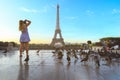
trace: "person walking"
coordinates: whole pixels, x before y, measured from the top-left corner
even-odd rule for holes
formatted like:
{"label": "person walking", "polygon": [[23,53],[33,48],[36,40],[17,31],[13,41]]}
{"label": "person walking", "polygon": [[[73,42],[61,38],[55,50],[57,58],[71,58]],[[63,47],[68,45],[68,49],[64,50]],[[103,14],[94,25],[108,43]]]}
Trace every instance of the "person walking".
{"label": "person walking", "polygon": [[20,40],[20,50],[19,48],[20,52],[20,57],[22,57],[22,53],[24,46],[26,51],[26,56],[25,61],[29,61],[29,56],[28,52],[30,39],[28,31],[28,27],[31,23],[31,21],[29,20],[23,20],[25,21],[21,20],[19,22],[19,30],[21,31]]}

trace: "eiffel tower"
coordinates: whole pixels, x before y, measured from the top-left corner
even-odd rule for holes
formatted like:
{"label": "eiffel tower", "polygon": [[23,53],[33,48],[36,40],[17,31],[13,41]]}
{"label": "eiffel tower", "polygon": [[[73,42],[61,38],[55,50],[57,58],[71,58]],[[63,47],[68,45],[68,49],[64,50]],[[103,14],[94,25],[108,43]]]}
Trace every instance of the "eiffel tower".
{"label": "eiffel tower", "polygon": [[[60,43],[64,46],[65,45],[64,40],[62,37],[61,30],[60,30],[59,17],[59,5],[57,3],[57,13],[56,24],[56,28],[54,36],[53,40],[52,38],[51,46],[54,46],[56,42],[57,43]],[[57,35],[59,35],[59,38],[57,38]]]}

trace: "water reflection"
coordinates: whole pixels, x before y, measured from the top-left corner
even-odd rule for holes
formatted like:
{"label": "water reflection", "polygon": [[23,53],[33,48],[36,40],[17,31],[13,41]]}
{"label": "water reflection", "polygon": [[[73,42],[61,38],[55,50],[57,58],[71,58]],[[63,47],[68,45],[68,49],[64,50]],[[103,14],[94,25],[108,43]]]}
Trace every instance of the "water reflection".
{"label": "water reflection", "polygon": [[91,76],[95,75],[93,73],[91,74],[92,71],[91,70],[90,66],[86,65],[83,67],[85,67],[86,73],[87,77],[86,75],[87,80],[90,80],[88,79],[92,80],[91,77]]}
{"label": "water reflection", "polygon": [[22,58],[20,58],[19,63],[19,69],[18,80],[24,80],[23,75],[23,67],[22,62]]}
{"label": "water reflection", "polygon": [[25,69],[24,72],[25,76],[25,80],[29,80],[29,65],[27,60],[24,64]]}
{"label": "water reflection", "polygon": [[26,61],[23,65],[22,58],[20,56],[19,65],[19,69],[18,76],[18,80],[29,80],[29,63],[27,62]]}
{"label": "water reflection", "polygon": [[70,66],[71,63],[68,63],[67,66],[67,70],[69,70]]}
{"label": "water reflection", "polygon": [[102,78],[100,72],[100,68],[96,68],[95,71],[96,77],[98,78]]}
{"label": "water reflection", "polygon": [[79,59],[75,59],[74,61],[74,65],[76,65],[76,64],[78,60]]}

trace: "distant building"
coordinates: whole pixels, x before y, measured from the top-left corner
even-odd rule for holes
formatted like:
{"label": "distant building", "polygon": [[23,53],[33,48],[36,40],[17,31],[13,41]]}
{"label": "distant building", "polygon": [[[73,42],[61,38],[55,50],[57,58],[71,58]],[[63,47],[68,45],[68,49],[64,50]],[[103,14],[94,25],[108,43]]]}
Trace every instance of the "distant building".
{"label": "distant building", "polygon": [[97,51],[99,49],[100,50],[104,47],[102,46],[92,46],[92,50]]}

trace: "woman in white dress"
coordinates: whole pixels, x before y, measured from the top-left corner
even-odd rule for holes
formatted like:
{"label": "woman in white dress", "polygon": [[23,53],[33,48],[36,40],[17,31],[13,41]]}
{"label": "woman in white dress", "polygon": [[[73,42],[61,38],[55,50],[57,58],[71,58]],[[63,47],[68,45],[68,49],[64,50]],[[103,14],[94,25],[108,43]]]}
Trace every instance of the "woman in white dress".
{"label": "woman in white dress", "polygon": [[27,20],[22,21],[24,20],[20,20],[19,23],[19,30],[21,31],[20,40],[20,57],[22,57],[22,53],[24,46],[26,50],[26,56],[25,61],[28,61],[29,60],[28,49],[28,45],[30,41],[29,33],[28,32],[28,28],[27,30],[28,27],[31,23],[31,21]]}

